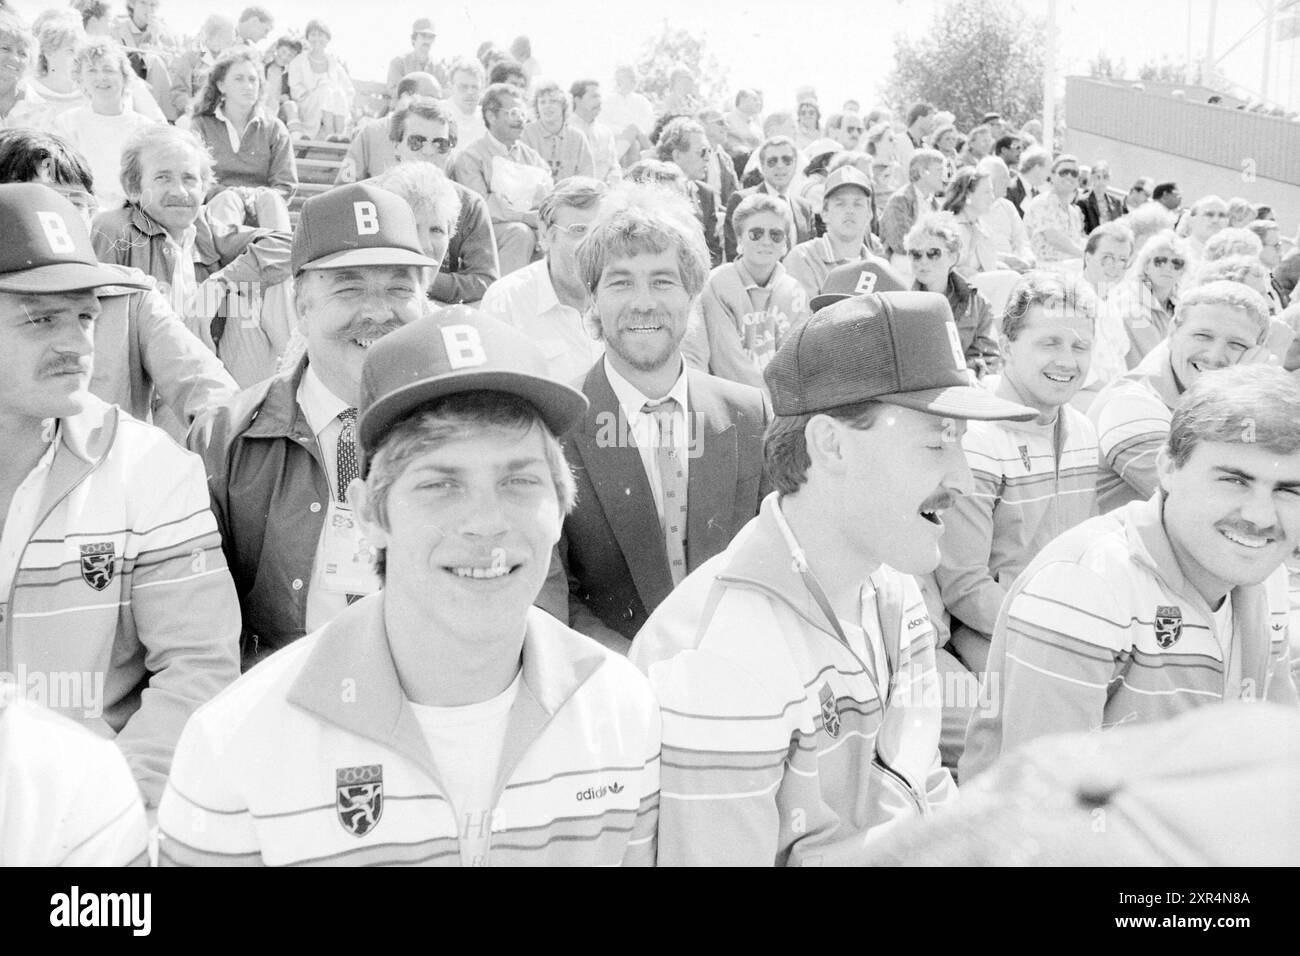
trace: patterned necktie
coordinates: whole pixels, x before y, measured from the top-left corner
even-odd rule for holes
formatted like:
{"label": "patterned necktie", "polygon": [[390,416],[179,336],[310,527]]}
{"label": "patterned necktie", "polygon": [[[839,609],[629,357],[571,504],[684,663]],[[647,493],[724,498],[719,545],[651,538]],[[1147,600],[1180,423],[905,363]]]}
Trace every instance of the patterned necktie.
{"label": "patterned necktie", "polygon": [[337,416],[343,424],[338,437],[336,449],[337,483],[337,501],[347,502],[347,490],[352,480],[359,477],[359,470],[356,453],[355,430],[357,419],[357,408],[347,408]]}
{"label": "patterned necktie", "polygon": [[674,587],[686,576],[685,538],[687,515],[687,480],[676,439],[677,423],[675,413],[680,403],[670,397],[658,402],[647,402],[643,408],[643,413],[654,417],[658,424],[659,438],[654,450],[663,493],[663,512],[661,523]]}

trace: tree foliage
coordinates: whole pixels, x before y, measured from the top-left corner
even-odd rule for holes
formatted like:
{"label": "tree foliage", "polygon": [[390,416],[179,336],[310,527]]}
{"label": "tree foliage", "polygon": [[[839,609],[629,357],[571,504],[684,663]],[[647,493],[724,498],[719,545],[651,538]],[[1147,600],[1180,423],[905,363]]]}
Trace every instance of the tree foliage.
{"label": "tree foliage", "polygon": [[672,71],[678,67],[686,67],[695,76],[700,96],[706,103],[719,104],[727,91],[727,71],[708,48],[705,40],[682,29],[672,27],[665,19],[658,36],[647,38],[635,65],[637,73],[639,90],[653,102],[657,102],[667,94]]}
{"label": "tree foliage", "polygon": [[1015,0],[951,0],[938,11],[928,33],[914,42],[901,35],[895,38],[895,67],[887,83],[886,96],[902,116],[912,105],[925,101],[954,114],[959,128],[967,131],[989,112],[998,112],[1017,126],[1041,113],[1046,33],[1044,22],[1029,16]]}

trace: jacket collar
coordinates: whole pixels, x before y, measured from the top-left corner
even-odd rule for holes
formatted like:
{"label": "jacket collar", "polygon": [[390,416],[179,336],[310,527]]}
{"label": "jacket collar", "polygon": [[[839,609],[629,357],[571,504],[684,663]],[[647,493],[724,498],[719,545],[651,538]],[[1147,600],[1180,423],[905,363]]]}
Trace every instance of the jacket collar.
{"label": "jacket collar", "polygon": [[783,601],[811,626],[838,640],[838,637],[805,584],[797,568],[802,562],[802,552],[796,554],[778,522],[779,494],[773,491],[762,502],[758,513],[736,538],[734,546],[728,550],[728,560],[719,570],[717,577],[724,582],[753,587]]}
{"label": "jacket collar", "polygon": [[1167,337],[1158,344],[1126,375],[1134,380],[1142,382],[1155,391],[1165,405],[1172,410],[1178,404],[1183,391],[1174,375],[1169,344]]}
{"label": "jacket collar", "polygon": [[[325,627],[288,692],[287,701],[340,728],[394,750],[423,767],[441,785],[436,763],[402,686],[392,656],[384,621],[383,590],[347,608]],[[566,628],[542,610],[529,608],[522,654],[522,686],[510,714],[498,778],[497,793],[521,758],[557,713],[602,664],[605,654],[597,645]],[[353,690],[351,694],[340,693],[340,688]]]}
{"label": "jacket collar", "polygon": [[[201,263],[211,271],[215,271],[220,268],[220,258],[208,219],[206,207],[201,207],[194,223],[195,233],[194,246],[196,255]],[[151,238],[165,238],[168,234],[165,228],[145,212],[137,202],[130,202],[128,206],[130,213],[130,220],[133,227]]]}
{"label": "jacket collar", "polygon": [[119,409],[94,396],[89,396],[83,410],[77,414],[60,420],[56,450],[44,488],[36,527],[60,500],[100,464],[113,446],[119,421]]}
{"label": "jacket collar", "polygon": [[305,414],[297,402],[297,393],[308,363],[305,353],[294,366],[285,370],[268,380],[265,395],[256,417],[245,432],[246,437],[257,438],[299,438],[310,442],[314,436]]}

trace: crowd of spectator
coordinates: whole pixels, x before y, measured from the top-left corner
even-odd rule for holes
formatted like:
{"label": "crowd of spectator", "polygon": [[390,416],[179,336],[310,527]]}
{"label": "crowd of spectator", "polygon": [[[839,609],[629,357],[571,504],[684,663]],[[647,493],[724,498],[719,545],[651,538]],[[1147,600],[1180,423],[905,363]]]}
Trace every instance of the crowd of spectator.
{"label": "crowd of spectator", "polygon": [[[0,863],[830,864],[930,859],[990,807],[1019,807],[1032,830],[1050,809],[1004,769],[1022,760],[1084,766],[1104,728],[1108,747],[1140,752],[1176,721],[1215,748],[1242,745],[1241,787],[1203,787],[1208,825],[1164,846],[1117,833],[1080,850],[1084,822],[1061,809],[1055,840],[995,857],[1020,862],[1298,862],[1295,644],[1300,644],[1300,301],[1300,238],[1265,205],[1182,190],[1139,169],[1113,186],[1111,161],[1052,150],[1039,127],[990,112],[967,129],[939,105],[823,104],[811,85],[771,111],[760,89],[710,103],[683,66],[653,103],[630,66],[603,82],[546,72],[526,39],[437,60],[434,20],[418,18],[384,78],[384,104],[368,116],[323,19],[278,36],[267,8],[209,16],[192,42],[168,29],[159,0],[134,0],[118,18],[102,0],[77,0],[26,22],[0,9],[0,486]],[[340,155],[335,183],[301,202],[296,150]],[[1241,825],[1251,782],[1270,771],[1284,778],[1283,810]]]}

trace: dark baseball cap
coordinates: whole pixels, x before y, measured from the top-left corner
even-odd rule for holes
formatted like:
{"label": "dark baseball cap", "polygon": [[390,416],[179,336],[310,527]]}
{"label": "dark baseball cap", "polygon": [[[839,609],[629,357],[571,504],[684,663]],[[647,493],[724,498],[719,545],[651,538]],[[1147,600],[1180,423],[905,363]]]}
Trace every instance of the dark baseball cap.
{"label": "dark baseball cap", "polygon": [[851,165],[845,165],[835,170],[830,173],[824,183],[823,200],[830,197],[837,190],[847,187],[856,187],[862,190],[870,197],[873,193],[873,188],[869,179],[858,169]]}
{"label": "dark baseball cap", "polygon": [[869,400],[884,402],[936,415],[962,419],[1031,421],[1038,411],[1006,400],[975,384],[965,364],[959,334],[946,298],[938,293],[908,291],[857,296],[824,308],[791,330],[764,372],[775,414],[785,416],[809,414]]}
{"label": "dark baseball cap", "polygon": [[368,350],[363,367],[360,391],[358,431],[364,466],[393,425],[424,404],[450,394],[482,390],[509,393],[531,402],[555,436],[563,433],[579,421],[587,411],[588,401],[580,391],[549,377],[545,356],[526,335],[470,306],[453,306],[411,323],[382,337]]}
{"label": "dark baseball cap", "polygon": [[855,296],[880,292],[899,292],[907,290],[907,285],[888,263],[880,259],[869,259],[852,262],[836,268],[828,274],[818,295],[811,299],[810,308],[815,312],[829,305]]}
{"label": "dark baseball cap", "polygon": [[334,269],[359,266],[411,266],[437,268],[439,263],[423,254],[414,214],[406,201],[396,194],[368,183],[357,183],[334,188],[309,199],[304,203],[293,239],[291,266],[294,276],[306,269]]}
{"label": "dark baseball cap", "polygon": [[72,292],[110,286],[144,289],[152,284],[139,273],[123,271],[101,264],[95,255],[85,224],[76,208],[63,196],[43,184],[33,182],[0,185],[0,218],[5,234],[0,243],[0,292],[35,294]]}

